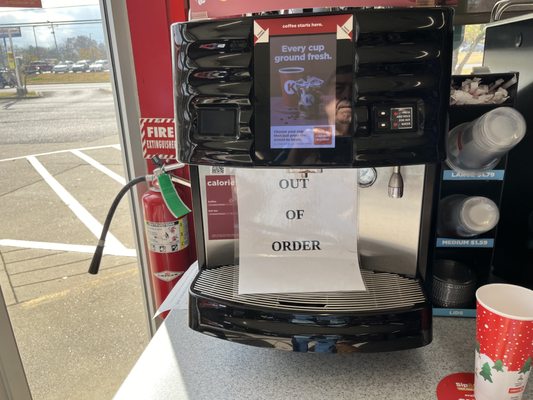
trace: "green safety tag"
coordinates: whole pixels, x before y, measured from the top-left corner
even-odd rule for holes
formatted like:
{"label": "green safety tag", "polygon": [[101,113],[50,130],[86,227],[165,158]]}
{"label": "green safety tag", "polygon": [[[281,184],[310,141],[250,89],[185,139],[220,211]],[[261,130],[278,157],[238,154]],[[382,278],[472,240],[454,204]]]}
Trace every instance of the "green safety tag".
{"label": "green safety tag", "polygon": [[157,178],[163,199],[166,205],[169,210],[176,218],[180,218],[192,211],[187,207],[179,196],[168,174],[162,173]]}

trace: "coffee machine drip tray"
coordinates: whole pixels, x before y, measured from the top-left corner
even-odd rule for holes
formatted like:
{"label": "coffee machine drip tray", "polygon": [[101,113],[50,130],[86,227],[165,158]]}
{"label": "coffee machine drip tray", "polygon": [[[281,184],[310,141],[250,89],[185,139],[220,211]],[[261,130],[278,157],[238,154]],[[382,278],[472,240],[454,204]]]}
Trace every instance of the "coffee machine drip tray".
{"label": "coffee machine drip tray", "polygon": [[283,293],[238,295],[238,265],[228,265],[215,268],[201,269],[190,288],[189,325],[195,330],[224,339],[245,344],[295,351],[338,352],[366,352],[389,351],[419,347],[431,343],[431,306],[419,280],[400,276],[399,274],[361,270],[367,291],[357,292]]}

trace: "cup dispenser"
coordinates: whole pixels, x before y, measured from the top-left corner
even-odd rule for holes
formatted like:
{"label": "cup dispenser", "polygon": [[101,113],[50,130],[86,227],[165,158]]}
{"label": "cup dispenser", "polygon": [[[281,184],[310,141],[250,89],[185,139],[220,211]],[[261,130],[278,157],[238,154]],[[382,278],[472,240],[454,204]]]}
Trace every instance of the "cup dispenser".
{"label": "cup dispenser", "polygon": [[475,288],[501,279],[493,273],[492,265],[497,238],[503,189],[505,182],[507,155],[525,137],[526,125],[523,117],[514,107],[518,84],[518,76],[515,72],[469,76],[452,76],[452,85],[459,88],[466,80],[481,79],[479,83],[491,87],[506,82],[514,82],[508,89],[508,96],[502,104],[467,104],[450,106],[450,130],[447,136],[447,156],[440,175],[439,204],[433,267],[433,295],[434,315],[475,317]]}

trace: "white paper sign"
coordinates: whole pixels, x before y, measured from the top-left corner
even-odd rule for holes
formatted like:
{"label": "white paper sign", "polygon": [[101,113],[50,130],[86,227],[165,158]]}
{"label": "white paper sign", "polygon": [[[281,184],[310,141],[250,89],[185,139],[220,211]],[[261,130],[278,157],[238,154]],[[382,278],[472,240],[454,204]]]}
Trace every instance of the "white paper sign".
{"label": "white paper sign", "polygon": [[236,174],[236,190],[238,205],[239,233],[239,294],[346,291],[356,291],[365,290],[359,267],[357,247],[357,174],[355,169],[333,169],[305,175],[284,169],[275,170],[237,169]]}
{"label": "white paper sign", "polygon": [[188,310],[189,289],[194,279],[198,273],[198,262],[196,261],[184,273],[160,306],[156,312],[152,319],[154,319],[164,312],[176,309],[183,310]]}

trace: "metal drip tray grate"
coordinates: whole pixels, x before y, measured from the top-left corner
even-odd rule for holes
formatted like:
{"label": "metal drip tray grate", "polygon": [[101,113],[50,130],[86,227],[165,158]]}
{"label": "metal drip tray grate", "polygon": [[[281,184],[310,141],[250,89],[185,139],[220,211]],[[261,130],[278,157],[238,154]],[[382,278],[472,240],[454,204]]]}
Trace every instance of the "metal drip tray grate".
{"label": "metal drip tray grate", "polygon": [[210,269],[201,270],[193,285],[192,290],[196,293],[226,301],[264,308],[271,308],[290,311],[332,312],[357,312],[366,311],[391,310],[411,307],[427,301],[421,288],[419,280],[407,278],[391,273],[385,273],[362,270],[362,275],[367,291],[337,292],[294,293],[254,294],[238,295],[238,278],[239,268],[235,265],[228,265]]}

